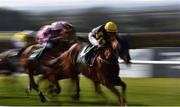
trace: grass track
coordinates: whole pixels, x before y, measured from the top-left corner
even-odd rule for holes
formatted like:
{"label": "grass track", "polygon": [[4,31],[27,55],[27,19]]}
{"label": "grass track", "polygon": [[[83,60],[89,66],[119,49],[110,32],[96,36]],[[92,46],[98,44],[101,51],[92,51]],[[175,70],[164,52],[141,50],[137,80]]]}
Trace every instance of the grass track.
{"label": "grass track", "polygon": [[[25,106],[40,106],[38,105],[45,106],[72,106],[70,105],[79,106],[100,106],[104,105],[109,106],[114,106],[118,105],[116,97],[107,89],[105,87],[101,86],[103,91],[105,94],[106,98],[103,97],[99,95],[95,94],[94,89],[91,82],[87,79],[82,77],[80,81],[81,83],[81,97],[79,101],[75,101],[71,99],[71,95],[73,94],[74,85],[73,87],[69,80],[64,80],[60,81],[62,88],[60,95],[52,96],[54,97],[50,96],[46,95],[46,96],[49,100],[48,102],[44,103],[39,102],[39,98],[35,92],[36,91],[32,91],[31,95],[27,96],[25,92],[28,82],[27,77],[6,77],[0,76],[0,106],[14,106],[12,105],[20,106],[24,105]],[[180,79],[176,78],[123,78],[123,79],[127,84],[127,98],[129,105],[136,106],[180,106]],[[46,84],[45,80],[40,86],[41,90],[44,90],[44,84]],[[121,88],[119,87],[115,87],[119,89]]]}

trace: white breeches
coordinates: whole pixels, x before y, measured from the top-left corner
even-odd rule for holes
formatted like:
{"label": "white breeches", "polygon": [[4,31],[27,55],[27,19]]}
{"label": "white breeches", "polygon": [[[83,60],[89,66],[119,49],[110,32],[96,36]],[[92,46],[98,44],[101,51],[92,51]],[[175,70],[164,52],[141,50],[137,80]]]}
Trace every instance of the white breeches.
{"label": "white breeches", "polygon": [[88,38],[91,44],[95,46],[100,46],[96,39],[93,37],[91,31],[88,36]]}

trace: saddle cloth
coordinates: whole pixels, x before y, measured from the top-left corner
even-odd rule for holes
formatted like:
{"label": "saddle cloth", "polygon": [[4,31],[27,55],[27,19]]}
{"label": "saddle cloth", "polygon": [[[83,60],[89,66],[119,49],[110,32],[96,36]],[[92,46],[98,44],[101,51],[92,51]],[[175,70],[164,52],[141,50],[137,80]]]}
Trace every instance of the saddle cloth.
{"label": "saddle cloth", "polygon": [[20,49],[12,49],[10,53],[9,52],[8,57],[17,57],[18,56],[20,51],[22,50]]}
{"label": "saddle cloth", "polygon": [[32,58],[35,58],[44,48],[45,47],[40,47],[40,48],[33,50],[31,54],[29,56],[30,60]]}
{"label": "saddle cloth", "polygon": [[87,44],[88,45],[85,45],[79,53],[77,59],[77,63],[88,65],[93,65],[94,61],[95,60],[98,49],[98,47]]}
{"label": "saddle cloth", "polygon": [[19,54],[21,50],[22,49],[12,49],[9,54],[8,53],[7,60],[6,61],[11,63],[15,65],[19,65],[19,59],[20,61],[19,56]]}

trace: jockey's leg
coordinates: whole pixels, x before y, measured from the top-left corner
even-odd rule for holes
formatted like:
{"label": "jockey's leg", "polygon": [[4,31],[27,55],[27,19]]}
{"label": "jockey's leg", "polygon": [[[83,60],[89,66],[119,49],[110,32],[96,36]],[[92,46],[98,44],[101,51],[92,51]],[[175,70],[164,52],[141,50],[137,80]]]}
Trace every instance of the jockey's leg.
{"label": "jockey's leg", "polygon": [[38,53],[28,59],[30,60],[39,62],[39,61],[50,48],[51,48],[50,43],[47,43],[47,44],[42,47],[42,48]]}
{"label": "jockey's leg", "polygon": [[91,57],[90,56],[94,54],[95,54],[96,50],[97,50],[97,46],[93,46],[88,50],[90,51],[86,52],[85,56],[86,62],[87,64],[92,65],[91,62]]}
{"label": "jockey's leg", "polygon": [[35,58],[35,60],[39,61],[42,57],[43,55],[44,57],[44,53],[45,54],[47,50],[47,46],[44,46],[42,50],[39,52]]}

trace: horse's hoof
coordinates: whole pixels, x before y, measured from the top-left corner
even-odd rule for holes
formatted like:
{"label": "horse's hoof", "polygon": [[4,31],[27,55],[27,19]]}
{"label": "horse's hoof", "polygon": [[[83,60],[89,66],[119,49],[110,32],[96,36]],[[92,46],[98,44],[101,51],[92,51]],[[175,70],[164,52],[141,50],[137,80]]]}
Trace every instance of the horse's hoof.
{"label": "horse's hoof", "polygon": [[46,102],[46,99],[42,93],[39,94],[41,102],[44,102],[42,103]]}
{"label": "horse's hoof", "polygon": [[43,103],[47,101],[46,100],[45,98],[41,98],[41,102]]}
{"label": "horse's hoof", "polygon": [[61,91],[61,89],[56,89],[55,92],[57,94],[59,94]]}
{"label": "horse's hoof", "polygon": [[75,100],[79,100],[80,99],[79,95],[75,95],[71,97],[73,98],[71,99]]}

